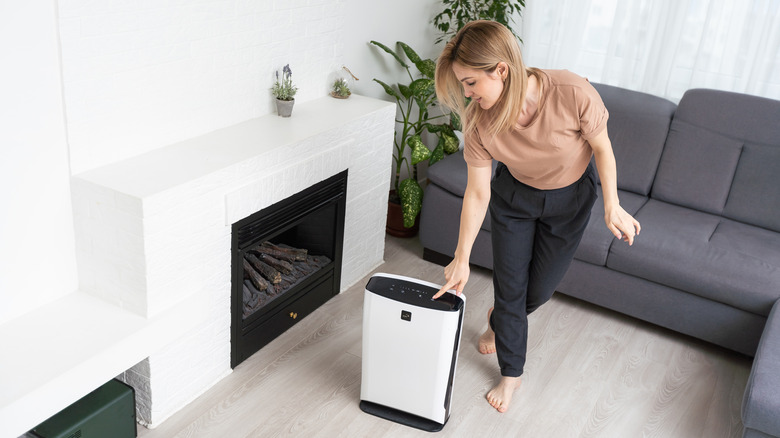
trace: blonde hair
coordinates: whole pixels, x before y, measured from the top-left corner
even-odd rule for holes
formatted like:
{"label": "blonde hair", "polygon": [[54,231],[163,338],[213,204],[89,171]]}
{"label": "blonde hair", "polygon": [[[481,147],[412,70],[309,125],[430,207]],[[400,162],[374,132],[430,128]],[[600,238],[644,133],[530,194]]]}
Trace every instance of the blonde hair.
{"label": "blonde hair", "polygon": [[[464,134],[470,134],[480,124],[489,112],[492,116],[487,126],[487,134],[493,135],[510,130],[520,117],[526,93],[529,74],[539,75],[535,69],[527,69],[523,62],[518,42],[510,30],[503,25],[493,21],[480,20],[467,23],[446,45],[437,61],[435,76],[436,92],[439,102],[458,114],[464,123],[463,130]],[[466,105],[463,86],[454,73],[452,67],[455,62],[464,67],[493,73],[501,61],[507,64],[508,70],[501,95],[496,103],[488,110],[482,110],[478,104]]]}

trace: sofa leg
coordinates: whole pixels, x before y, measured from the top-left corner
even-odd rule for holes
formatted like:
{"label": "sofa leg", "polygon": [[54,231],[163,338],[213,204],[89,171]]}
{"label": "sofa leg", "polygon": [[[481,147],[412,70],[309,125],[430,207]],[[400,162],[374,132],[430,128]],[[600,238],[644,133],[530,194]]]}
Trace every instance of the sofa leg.
{"label": "sofa leg", "polygon": [[431,250],[427,248],[423,248],[423,258],[424,260],[444,266],[448,265],[453,259],[453,257]]}

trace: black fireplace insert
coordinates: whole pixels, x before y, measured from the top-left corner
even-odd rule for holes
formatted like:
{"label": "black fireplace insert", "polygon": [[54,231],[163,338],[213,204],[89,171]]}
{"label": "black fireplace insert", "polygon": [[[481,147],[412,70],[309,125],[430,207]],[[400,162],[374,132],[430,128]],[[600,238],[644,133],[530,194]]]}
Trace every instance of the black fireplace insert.
{"label": "black fireplace insert", "polygon": [[232,234],[231,367],[235,367],[313,311],[339,292],[341,273],[347,181],[346,170],[233,224]]}

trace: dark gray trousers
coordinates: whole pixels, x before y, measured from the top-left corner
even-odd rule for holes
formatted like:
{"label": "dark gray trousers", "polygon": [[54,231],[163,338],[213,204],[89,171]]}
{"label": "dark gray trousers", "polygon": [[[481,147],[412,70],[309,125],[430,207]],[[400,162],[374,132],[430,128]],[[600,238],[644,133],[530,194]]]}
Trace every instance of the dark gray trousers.
{"label": "dark gray trousers", "polygon": [[493,257],[493,276],[495,303],[490,323],[496,335],[496,350],[502,376],[516,377],[522,375],[526,357],[528,328],[527,315],[549,300],[569,267],[589,220],[591,209],[597,197],[595,172],[592,163],[578,181],[567,187],[551,190],[540,190],[517,181],[503,164],[499,163],[491,184],[491,199],[489,207],[491,215],[491,233]]}

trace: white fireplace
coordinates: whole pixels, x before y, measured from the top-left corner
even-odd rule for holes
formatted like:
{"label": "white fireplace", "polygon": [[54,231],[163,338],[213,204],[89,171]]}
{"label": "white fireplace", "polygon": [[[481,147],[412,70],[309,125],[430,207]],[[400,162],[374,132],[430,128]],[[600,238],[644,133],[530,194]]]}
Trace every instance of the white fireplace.
{"label": "white fireplace", "polygon": [[345,101],[326,97],[296,105],[292,118],[284,119],[271,114],[76,175],[71,180],[80,292],[65,305],[72,312],[104,310],[108,318],[83,327],[84,336],[121,333],[116,342],[96,340],[90,358],[71,360],[61,374],[35,384],[34,397],[23,393],[8,412],[23,411],[37,397],[60,391],[67,385],[69,397],[89,392],[100,379],[120,375],[136,389],[138,421],[153,428],[230,373],[231,227],[232,223],[348,168],[349,172],[346,207],[341,290],[348,288],[382,262],[387,195],[390,177],[395,111],[395,104],[354,95]]}

